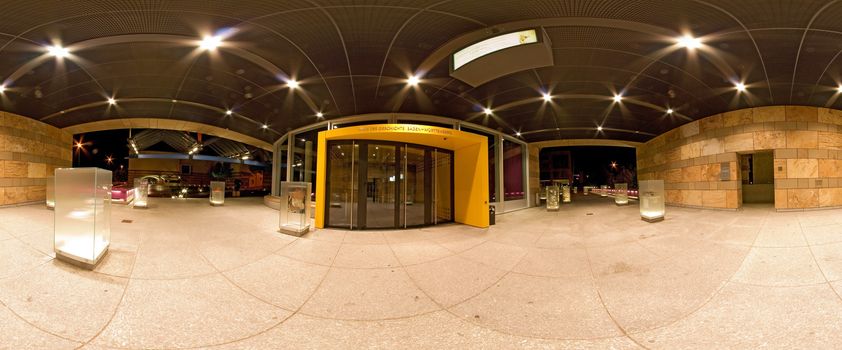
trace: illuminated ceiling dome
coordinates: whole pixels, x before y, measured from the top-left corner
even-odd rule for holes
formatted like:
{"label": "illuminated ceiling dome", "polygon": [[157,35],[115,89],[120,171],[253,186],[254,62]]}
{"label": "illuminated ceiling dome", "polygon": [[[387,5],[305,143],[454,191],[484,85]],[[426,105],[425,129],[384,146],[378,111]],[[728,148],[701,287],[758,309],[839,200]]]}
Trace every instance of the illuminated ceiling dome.
{"label": "illuminated ceiling dome", "polygon": [[[533,141],[562,138],[604,138],[643,141],[686,122],[741,107],[784,104],[839,107],[841,72],[842,2],[805,0],[779,1],[688,0],[663,3],[644,1],[491,1],[487,0],[351,1],[73,1],[8,1],[0,3],[0,108],[62,127],[111,118],[154,117],[195,121],[230,129],[271,142],[290,129],[345,116],[377,112],[425,113],[466,120]],[[549,41],[553,65],[515,72],[475,87],[450,76],[452,53],[493,36],[532,28]]]}

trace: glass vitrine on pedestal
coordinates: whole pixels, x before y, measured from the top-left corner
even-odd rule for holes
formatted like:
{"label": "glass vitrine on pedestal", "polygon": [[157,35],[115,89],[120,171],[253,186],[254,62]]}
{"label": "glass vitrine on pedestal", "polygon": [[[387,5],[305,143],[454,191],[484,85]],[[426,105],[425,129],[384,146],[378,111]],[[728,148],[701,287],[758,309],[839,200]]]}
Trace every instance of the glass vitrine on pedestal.
{"label": "glass vitrine on pedestal", "polygon": [[571,197],[570,186],[568,185],[563,185],[562,188],[562,199],[563,203],[570,203],[571,201]]}
{"label": "glass vitrine on pedestal", "polygon": [[149,188],[147,179],[134,179],[134,197],[133,208],[138,209],[143,209],[148,208],[148,198]]}
{"label": "glass vitrine on pedestal", "polygon": [[210,181],[210,192],[209,201],[212,206],[220,206],[224,204],[225,196],[225,181]]}
{"label": "glass vitrine on pedestal", "polygon": [[559,211],[559,187],[554,185],[546,187],[546,209],[549,211]]}
{"label": "glass vitrine on pedestal", "polygon": [[638,192],[640,204],[640,212],[642,220],[649,222],[655,222],[663,220],[665,215],[664,184],[663,180],[641,180],[639,183],[639,190]]}
{"label": "glass vitrine on pedestal", "polygon": [[49,209],[54,209],[55,205],[55,180],[54,176],[51,176],[46,179],[46,189],[45,187],[46,195],[46,207]]}
{"label": "glass vitrine on pedestal", "polygon": [[608,190],[608,186],[606,185],[601,185],[600,188],[600,196],[603,197],[607,197]]}
{"label": "glass vitrine on pedestal", "polygon": [[615,205],[628,205],[629,201],[628,194],[628,185],[625,183],[618,183],[614,185],[615,189]]}
{"label": "glass vitrine on pedestal", "polygon": [[282,182],[280,189],[279,230],[284,233],[300,236],[309,231],[310,225],[310,214],[311,202],[310,197],[311,183],[307,182]]}
{"label": "glass vitrine on pedestal", "polygon": [[95,168],[64,168],[55,170],[55,204],[54,249],[57,259],[92,270],[106,253],[110,242],[110,224],[112,172],[107,170]]}

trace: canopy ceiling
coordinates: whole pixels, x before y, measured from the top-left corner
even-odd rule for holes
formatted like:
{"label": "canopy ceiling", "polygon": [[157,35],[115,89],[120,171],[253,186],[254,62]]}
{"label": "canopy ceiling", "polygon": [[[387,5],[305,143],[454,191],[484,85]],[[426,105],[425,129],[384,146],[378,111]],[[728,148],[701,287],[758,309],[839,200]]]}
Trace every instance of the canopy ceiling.
{"label": "canopy ceiling", "polygon": [[[0,108],[62,127],[117,117],[173,118],[216,125],[272,142],[289,130],[323,120],[315,115],[321,111],[326,119],[375,112],[406,112],[438,115],[466,120],[534,141],[573,138],[603,138],[641,142],[689,121],[725,111],[751,106],[786,104],[838,107],[838,88],[842,78],[842,21],[842,2],[805,0],[637,0],[538,1],[446,0],[251,0],[223,1],[42,0],[36,1],[0,1],[0,77],[6,85]],[[465,36],[482,37],[526,27],[543,27],[552,43],[555,65],[501,77],[474,88],[450,77],[447,43]],[[216,50],[200,49],[202,37],[217,35],[223,40]],[[702,46],[691,50],[676,43],[684,34],[699,38]],[[60,45],[70,52],[61,60],[46,53],[48,45]],[[420,86],[407,87],[407,77],[420,74]],[[736,83],[744,83],[748,91],[738,94]],[[553,96],[550,103],[541,98],[543,91]],[[291,90],[287,82],[292,79],[301,85]],[[618,104],[612,99],[615,93],[624,96]]]}

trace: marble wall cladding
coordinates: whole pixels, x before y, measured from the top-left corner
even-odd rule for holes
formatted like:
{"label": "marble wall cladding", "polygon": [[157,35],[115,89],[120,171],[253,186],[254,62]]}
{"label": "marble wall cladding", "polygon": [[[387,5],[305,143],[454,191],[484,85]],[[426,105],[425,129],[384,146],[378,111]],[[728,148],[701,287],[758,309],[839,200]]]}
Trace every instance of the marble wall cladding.
{"label": "marble wall cladding", "polygon": [[5,112],[0,112],[0,205],[12,205],[46,200],[46,178],[52,175],[56,168],[72,166],[72,135],[54,127],[29,118]]}
{"label": "marble wall cladding", "polygon": [[[667,204],[711,208],[734,209],[741,207],[741,184],[738,155],[762,151],[774,151],[775,207],[779,209],[804,209],[842,206],[842,111],[823,108],[800,106],[768,106],[727,112],[691,122],[657,137],[638,148],[638,179],[661,179],[665,181]],[[723,179],[721,166],[726,162],[731,169]]]}

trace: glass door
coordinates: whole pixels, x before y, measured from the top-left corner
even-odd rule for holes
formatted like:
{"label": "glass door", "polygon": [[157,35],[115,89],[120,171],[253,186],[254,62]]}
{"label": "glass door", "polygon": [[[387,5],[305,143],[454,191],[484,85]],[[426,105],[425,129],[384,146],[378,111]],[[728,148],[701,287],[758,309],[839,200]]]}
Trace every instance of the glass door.
{"label": "glass door", "polygon": [[401,186],[403,197],[403,203],[400,221],[401,227],[406,228],[406,227],[427,225],[431,223],[431,203],[432,187],[430,182],[431,178],[429,168],[431,167],[430,156],[430,150],[416,146],[404,145],[403,150],[404,158],[402,175],[401,180]]}
{"label": "glass door", "polygon": [[361,217],[362,228],[372,229],[377,228],[398,228],[398,203],[400,188],[400,182],[398,169],[399,147],[389,144],[369,143],[361,145],[366,149],[365,158],[366,165],[360,164],[360,167],[366,171],[365,186],[365,210],[364,221]]}
{"label": "glass door", "polygon": [[326,226],[351,229],[374,229],[415,227],[453,221],[453,167],[452,152],[422,146],[379,141],[337,141],[328,143],[327,182],[325,220]]}
{"label": "glass door", "polygon": [[356,162],[359,157],[359,145],[352,142],[347,143],[331,144],[328,151],[327,201],[326,220],[328,226],[353,229],[358,227],[357,216],[358,177],[359,167]]}
{"label": "glass door", "polygon": [[453,158],[453,153],[436,149],[434,153],[434,170],[435,174],[433,187],[434,189],[435,215],[433,219],[433,224],[453,221]]}

